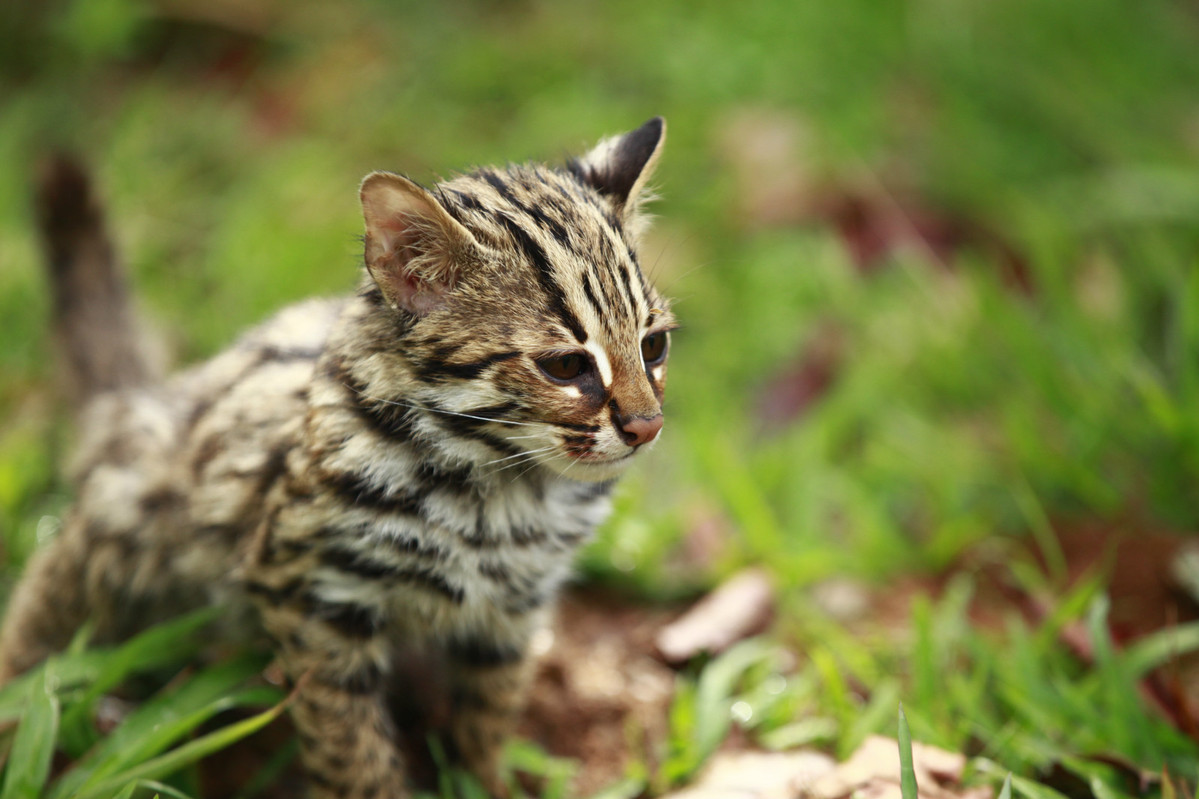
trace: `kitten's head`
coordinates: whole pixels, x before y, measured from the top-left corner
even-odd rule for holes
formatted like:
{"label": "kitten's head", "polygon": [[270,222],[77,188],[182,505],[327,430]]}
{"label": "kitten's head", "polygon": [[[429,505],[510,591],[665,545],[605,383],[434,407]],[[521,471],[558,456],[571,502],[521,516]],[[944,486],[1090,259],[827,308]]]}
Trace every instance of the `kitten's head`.
{"label": "kitten's head", "polygon": [[397,347],[411,379],[404,389],[408,399],[440,413],[446,432],[463,440],[460,450],[477,465],[492,463],[497,469],[533,461],[579,480],[607,480],[617,475],[656,438],[663,425],[661,405],[673,318],[665,299],[647,282],[637,259],[638,240],[647,220],[640,209],[646,197],[645,185],[659,157],[665,135],[665,122],[657,117],[630,133],[604,140],[587,155],[558,170],[536,165],[478,170],[427,190],[404,177],[380,171],[367,176],[361,189],[366,228],[365,262],[389,313],[397,314],[403,333]]}

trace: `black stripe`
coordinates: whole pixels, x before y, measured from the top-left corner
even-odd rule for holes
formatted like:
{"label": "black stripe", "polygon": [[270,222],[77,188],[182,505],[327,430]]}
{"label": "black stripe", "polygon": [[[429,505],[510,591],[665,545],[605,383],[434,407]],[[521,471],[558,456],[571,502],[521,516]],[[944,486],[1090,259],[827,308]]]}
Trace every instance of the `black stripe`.
{"label": "black stripe", "polygon": [[462,207],[470,210],[477,211],[482,210],[483,206],[477,197],[472,194],[458,190],[454,190],[450,192]]}
{"label": "black stripe", "polygon": [[[517,209],[534,220],[542,230],[549,232],[561,246],[570,251],[571,247],[567,230],[561,223],[547,215],[544,210],[536,205],[529,205],[514,195],[501,177],[489,170],[481,172],[483,178],[508,202]],[[544,179],[539,178],[531,182],[526,175],[515,173],[510,169],[508,173],[509,179],[515,181],[532,194],[546,187]]]}
{"label": "black stripe", "polygon": [[597,433],[600,429],[600,425],[595,425],[565,422],[559,421],[552,424],[556,427],[572,430],[584,433]]}
{"label": "black stripe", "polygon": [[[425,542],[414,536],[387,534],[371,534],[376,526],[376,522],[361,522],[347,527],[327,526],[321,527],[313,534],[313,538],[322,541],[336,542],[340,540],[360,541],[369,537],[371,547],[382,547],[409,555],[443,561],[450,555],[445,549],[433,543]],[[327,546],[333,549],[339,547],[334,543]]]}
{"label": "black stripe", "polygon": [[486,561],[481,561],[478,566],[478,570],[479,574],[491,581],[499,583],[508,586],[512,586],[512,578],[508,568],[501,563]]}
{"label": "black stripe", "polygon": [[422,461],[418,466],[413,477],[417,490],[423,493],[427,493],[435,488],[445,488],[460,494],[467,494],[474,491],[476,487],[472,479],[473,473],[469,467],[453,468],[447,468],[428,461]]}
{"label": "black stripe", "polygon": [[442,409],[430,407],[431,417],[440,428],[451,435],[480,442],[502,454],[511,455],[517,454],[521,451],[502,439],[483,430],[483,427],[496,421],[503,421],[503,417],[519,407],[513,403],[506,403],[500,405],[474,409],[464,412],[437,412]]}
{"label": "black stripe", "polygon": [[363,553],[341,546],[326,546],[320,551],[319,556],[323,565],[332,567],[342,572],[357,575],[367,579],[379,579],[391,577],[397,571],[397,567],[374,560]]}
{"label": "black stripe", "polygon": [[309,613],[334,627],[345,636],[360,639],[369,639],[379,631],[379,622],[373,610],[367,607],[350,602],[342,603],[325,601],[318,597],[310,590],[305,596],[305,607]]}
{"label": "black stripe", "polygon": [[565,250],[573,252],[568,231],[562,224],[549,216],[539,207],[522,205],[521,207],[542,229],[547,231]]}
{"label": "black stripe", "polygon": [[427,383],[439,383],[448,378],[453,379],[475,379],[490,366],[520,356],[520,351],[511,350],[496,353],[472,362],[460,363],[445,362],[435,353],[434,358],[420,363],[417,367],[416,373],[418,378]]}
{"label": "black stripe", "polygon": [[358,296],[364,300],[369,306],[376,307],[384,307],[386,303],[381,291],[377,285],[372,284],[365,287],[359,291]]}
{"label": "black stripe", "polygon": [[640,265],[639,260],[632,246],[626,244],[628,255],[631,263],[633,264],[634,270],[641,287],[641,293],[647,307],[654,307],[656,304],[651,294],[650,286]]}
{"label": "black stripe", "polygon": [[463,589],[449,583],[444,576],[430,567],[419,566],[394,571],[394,578],[399,582],[412,583],[441,594],[456,604],[460,604],[464,601],[465,593]]}
{"label": "black stripe", "polygon": [[540,286],[550,301],[550,309],[571,332],[579,343],[585,343],[588,335],[573,312],[567,307],[565,295],[562,288],[555,280],[552,267],[543,248],[514,220],[506,214],[498,213],[496,217],[534,266]]}
{"label": "black stripe", "polygon": [[429,565],[406,565],[390,564],[375,560],[364,554],[344,547],[332,546],[323,549],[321,553],[322,564],[335,568],[345,573],[357,575],[366,579],[385,581],[389,583],[409,583],[441,594],[456,604],[460,604],[464,599],[464,589],[452,585],[442,574]]}
{"label": "black stripe", "polygon": [[489,169],[481,169],[477,174],[481,177],[497,191],[503,199],[516,208],[523,210],[523,206],[512,193],[506,182],[493,171]]}
{"label": "black stripe", "polygon": [[388,488],[372,484],[362,475],[351,473],[333,473],[327,472],[320,475],[320,482],[329,488],[348,504],[358,507],[367,507],[379,512],[388,512],[419,516],[422,512],[422,497],[405,491],[391,492]]}
{"label": "black stripe", "polygon": [[518,546],[527,546],[544,543],[547,539],[546,533],[542,531],[530,528],[518,527],[514,527],[509,530],[509,537],[512,543]]}
{"label": "black stripe", "polygon": [[280,587],[276,588],[255,580],[247,580],[244,585],[245,590],[251,594],[262,598],[272,605],[278,606],[288,604],[293,601],[307,582],[302,577],[294,577],[284,583]]}
{"label": "black stripe", "polygon": [[583,286],[585,295],[595,311],[598,318],[610,329],[608,322],[609,313],[607,314],[604,304],[601,303],[596,293],[591,277],[591,270],[590,266],[585,266],[583,273]]}
{"label": "black stripe", "polygon": [[523,652],[519,647],[481,640],[475,637],[451,639],[445,643],[446,654],[457,664],[478,668],[491,668],[519,663],[525,657]]}
{"label": "black stripe", "polygon": [[354,378],[340,360],[331,360],[322,366],[323,376],[342,386],[349,395],[350,402],[347,407],[354,411],[367,427],[385,438],[401,441],[412,440],[413,434],[412,409],[401,403],[384,399],[370,397],[364,384]]}
{"label": "black stripe", "polygon": [[572,531],[561,531],[554,534],[554,540],[563,545],[568,549],[574,548],[590,538],[590,533],[586,532]]}
{"label": "black stripe", "polygon": [[625,296],[627,300],[629,309],[629,318],[633,320],[637,318],[636,310],[637,306],[637,302],[635,298],[632,283],[632,278],[630,272],[626,263],[622,262],[619,265],[619,270],[625,292]]}
{"label": "black stripe", "polygon": [[522,615],[540,607],[546,604],[550,599],[550,595],[537,592],[531,592],[506,602],[503,607],[507,612],[517,615]]}

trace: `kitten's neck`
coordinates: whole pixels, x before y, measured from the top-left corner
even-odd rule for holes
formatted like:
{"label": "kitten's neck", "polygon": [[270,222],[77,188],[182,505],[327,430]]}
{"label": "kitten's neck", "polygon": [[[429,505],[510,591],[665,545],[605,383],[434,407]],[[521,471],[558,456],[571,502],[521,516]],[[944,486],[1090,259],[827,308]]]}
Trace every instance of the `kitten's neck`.
{"label": "kitten's neck", "polygon": [[[539,494],[552,482],[576,483],[541,466],[536,460],[499,434],[507,424],[522,424],[505,420],[506,406],[467,402],[471,385],[447,387],[421,381],[419,359],[411,354],[414,345],[409,341],[412,321],[405,312],[390,308],[370,284],[349,301],[317,367],[313,385],[306,436],[309,448],[317,461],[338,462],[347,446],[360,450],[357,456],[382,464],[402,460],[411,465],[407,470],[461,485],[481,495],[492,495],[520,484]],[[388,482],[410,478],[396,467]],[[354,436],[364,421],[367,433]],[[378,476],[385,476],[387,469],[380,466]],[[357,440],[365,434],[371,441]]]}

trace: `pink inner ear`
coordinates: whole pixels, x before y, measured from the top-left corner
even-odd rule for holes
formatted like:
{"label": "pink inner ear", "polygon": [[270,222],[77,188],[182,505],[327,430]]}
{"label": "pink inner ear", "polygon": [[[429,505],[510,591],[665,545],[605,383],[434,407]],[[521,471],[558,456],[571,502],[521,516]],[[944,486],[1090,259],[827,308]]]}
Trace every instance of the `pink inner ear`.
{"label": "pink inner ear", "polygon": [[399,305],[416,314],[423,316],[445,305],[445,287],[422,279],[402,268],[391,275],[392,287],[396,301]]}
{"label": "pink inner ear", "polygon": [[[384,252],[389,255],[415,244],[418,237],[412,229],[411,218],[409,214],[390,214],[376,223],[376,230],[380,237]],[[407,262],[411,255],[403,252],[403,262]]]}

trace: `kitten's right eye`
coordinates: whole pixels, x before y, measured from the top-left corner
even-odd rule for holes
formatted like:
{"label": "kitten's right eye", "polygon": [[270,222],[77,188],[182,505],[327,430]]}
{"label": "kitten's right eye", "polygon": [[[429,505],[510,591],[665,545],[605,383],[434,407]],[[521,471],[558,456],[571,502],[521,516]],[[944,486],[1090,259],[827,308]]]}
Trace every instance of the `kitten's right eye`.
{"label": "kitten's right eye", "polygon": [[590,363],[584,355],[577,353],[539,359],[535,362],[544,373],[555,380],[564,381],[574,380],[588,371],[590,367]]}

